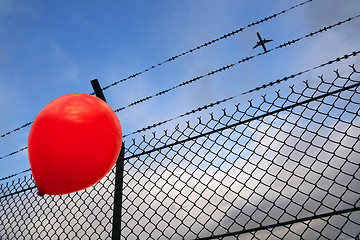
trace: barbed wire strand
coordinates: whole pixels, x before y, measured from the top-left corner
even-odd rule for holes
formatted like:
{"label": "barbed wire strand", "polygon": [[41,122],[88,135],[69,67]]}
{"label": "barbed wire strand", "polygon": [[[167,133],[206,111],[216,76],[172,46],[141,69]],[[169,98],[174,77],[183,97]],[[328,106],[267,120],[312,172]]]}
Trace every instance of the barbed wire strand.
{"label": "barbed wire strand", "polygon": [[[353,57],[360,53],[360,51],[353,51],[352,53],[346,54],[341,57],[337,57],[336,59],[330,60],[326,62],[312,68],[304,70],[295,74],[276,80],[255,88],[249,90],[240,94],[214,102],[205,105],[196,109],[194,109],[178,116],[167,120],[156,123],[135,131],[131,133],[124,135],[123,138],[142,132],[146,131],[164,124],[169,122],[204,110],[215,106],[233,99],[240,96],[272,86],[276,84],[280,84],[282,82],[287,81],[301,75],[320,68],[349,58],[349,57]],[[32,169],[28,169],[21,172],[10,175],[6,177],[0,179],[2,181],[24,173],[29,171]],[[1,159],[10,156],[19,152],[28,149],[26,147],[7,155],[0,158]],[[354,65],[350,65],[354,72],[356,72]]]}
{"label": "barbed wire strand", "polygon": [[27,169],[27,170],[22,171],[18,173],[13,174],[6,177],[1,178],[0,181],[3,181],[11,178],[24,173],[31,171],[31,169]]}
{"label": "barbed wire strand", "polygon": [[23,151],[27,149],[27,147],[24,147],[20,149],[10,153],[6,155],[0,157],[0,160],[5,158],[8,157],[9,157],[15,154]]}
{"label": "barbed wire strand", "polygon": [[34,122],[32,121],[30,122],[29,122],[25,124],[24,124],[19,127],[15,129],[0,135],[1,139],[2,138],[17,131],[30,125]]}
{"label": "barbed wire strand", "polygon": [[116,109],[115,112],[119,112],[123,110],[141,103],[149,100],[155,97],[163,95],[171,91],[197,81],[205,77],[210,76],[223,71],[231,68],[237,65],[248,61],[259,56],[264,55],[276,50],[289,46],[302,40],[303,39],[311,37],[323,32],[327,31],[335,27],[351,21],[359,17],[360,15],[355,16],[339,22],[335,24],[327,26],[316,31],[310,33],[306,35],[290,41],[284,43],[280,45],[265,52],[263,52],[241,59],[241,60],[223,67],[219,68],[208,73],[191,79],[183,82],[175,86],[146,97],[135,101],[127,105]]}

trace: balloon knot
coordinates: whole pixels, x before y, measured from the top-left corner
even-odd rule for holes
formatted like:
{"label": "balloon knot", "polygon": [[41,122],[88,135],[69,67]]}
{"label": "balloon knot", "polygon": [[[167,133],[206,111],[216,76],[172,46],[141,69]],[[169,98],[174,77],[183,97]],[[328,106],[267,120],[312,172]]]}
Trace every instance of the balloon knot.
{"label": "balloon knot", "polygon": [[43,197],[44,197],[45,194],[43,193],[39,190],[37,193],[38,196]]}

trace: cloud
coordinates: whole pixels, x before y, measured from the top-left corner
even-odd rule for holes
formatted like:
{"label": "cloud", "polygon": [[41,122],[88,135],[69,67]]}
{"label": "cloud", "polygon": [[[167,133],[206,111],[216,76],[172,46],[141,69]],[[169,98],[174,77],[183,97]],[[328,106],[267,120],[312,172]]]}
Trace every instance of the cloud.
{"label": "cloud", "polygon": [[348,0],[344,1],[338,0],[330,0],[325,4],[321,3],[323,2],[316,1],[305,7],[305,18],[304,18],[306,25],[310,27],[317,26],[324,26],[330,23],[328,21],[336,21],[340,19],[349,17],[354,16],[358,14],[357,10],[360,5],[359,1],[355,0]]}
{"label": "cloud", "polygon": [[57,71],[61,74],[61,77],[58,78],[66,81],[75,82],[76,82],[80,80],[78,76],[80,71],[80,67],[77,65],[72,56],[65,51],[54,41],[53,40],[50,44],[50,48],[52,49],[53,53],[52,57],[57,67]]}
{"label": "cloud", "polygon": [[[317,35],[317,36],[304,41],[302,49],[302,54],[298,54],[294,62],[299,64],[309,63],[312,65],[316,65],[323,61],[329,60],[348,53],[358,50],[360,46],[357,40],[360,36],[360,32],[356,31],[359,19],[355,19],[350,22],[346,23]],[[314,1],[304,7],[303,16],[303,25],[301,30],[308,33],[325,27],[358,15],[358,10],[360,6],[360,2],[355,0],[348,0],[344,1],[334,0],[330,0],[324,4],[320,1]],[[339,68],[347,67],[348,63],[345,60],[339,63]],[[351,60],[351,62],[359,63],[359,59],[357,58]]]}

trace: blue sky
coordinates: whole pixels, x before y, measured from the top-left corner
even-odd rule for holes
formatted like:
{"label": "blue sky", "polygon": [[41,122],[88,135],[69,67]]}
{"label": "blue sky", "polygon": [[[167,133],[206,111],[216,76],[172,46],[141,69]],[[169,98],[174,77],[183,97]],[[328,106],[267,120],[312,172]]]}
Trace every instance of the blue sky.
{"label": "blue sky", "polygon": [[[34,119],[39,111],[54,98],[73,92],[92,92],[90,80],[98,78],[101,85],[105,86],[223,35],[286,9],[303,1],[290,1],[280,0],[268,1],[232,0],[218,1],[212,0],[150,1],[43,1],[0,0],[0,135]],[[164,95],[117,113],[125,134],[163,120],[174,117],[208,103],[238,94],[271,81],[299,72],[360,49],[359,17],[350,22],[292,45],[258,57],[252,60],[170,92]],[[268,49],[359,14],[360,4],[359,0],[313,0],[313,2],[297,8],[264,23],[246,29],[242,32],[201,49],[113,87],[104,92],[110,106],[115,109],[193,78],[261,52],[260,48],[252,49],[257,40],[256,32],[260,32],[263,37],[275,40],[268,44]],[[26,150],[0,160],[0,178],[29,168]],[[30,126],[0,139],[0,157],[26,146]],[[360,63],[357,57],[309,73],[286,83],[285,87],[300,81],[313,78],[321,74],[330,75],[333,69],[346,69],[347,65]],[[247,98],[259,98],[259,92],[244,98],[238,98],[210,110],[215,112],[239,102],[245,107]],[[173,128],[176,123],[182,123],[201,114],[171,122],[161,128]],[[265,89],[261,94],[273,92],[281,86]]]}

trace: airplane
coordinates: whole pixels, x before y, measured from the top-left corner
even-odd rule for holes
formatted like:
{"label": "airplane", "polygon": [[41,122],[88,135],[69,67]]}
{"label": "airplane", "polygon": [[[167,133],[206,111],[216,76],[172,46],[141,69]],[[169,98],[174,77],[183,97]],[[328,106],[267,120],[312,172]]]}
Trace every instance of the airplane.
{"label": "airplane", "polygon": [[265,46],[266,43],[273,41],[274,40],[270,40],[262,39],[259,33],[257,31],[257,35],[259,39],[259,40],[255,46],[252,48],[254,49],[259,46],[262,46],[266,54],[267,51],[268,52]]}

